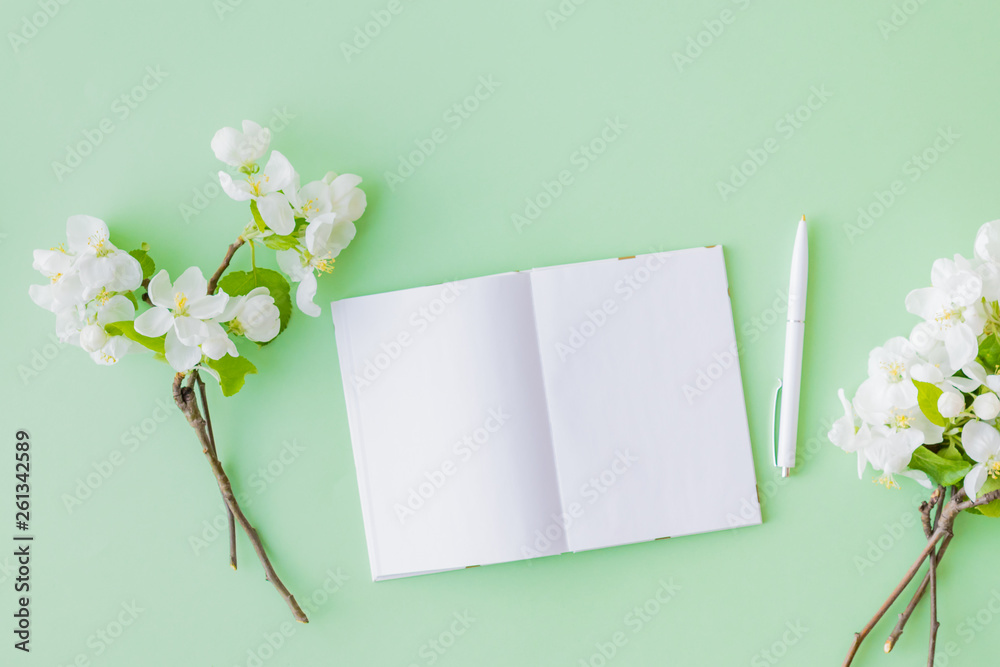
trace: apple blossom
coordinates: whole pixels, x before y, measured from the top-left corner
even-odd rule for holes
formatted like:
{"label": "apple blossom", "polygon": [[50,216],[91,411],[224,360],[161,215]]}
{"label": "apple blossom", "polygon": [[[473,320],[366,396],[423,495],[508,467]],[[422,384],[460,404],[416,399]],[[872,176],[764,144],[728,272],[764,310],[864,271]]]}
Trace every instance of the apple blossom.
{"label": "apple blossom", "polygon": [[189,267],[172,285],[167,270],[162,270],[151,279],[148,286],[148,295],[154,307],[144,312],[135,319],[135,330],[144,336],[155,337],[166,335],[165,352],[167,360],[174,369],[181,372],[194,368],[202,358],[203,353],[200,347],[213,333],[205,321],[216,317],[222,313],[230,297],[224,293],[207,295],[207,282],[198,267]]}
{"label": "apple blossom", "polygon": [[966,452],[976,463],[965,477],[964,486],[966,492],[969,497],[975,499],[978,495],[988,477],[1000,478],[1000,434],[996,427],[979,421],[969,421],[962,430],[962,444]]}

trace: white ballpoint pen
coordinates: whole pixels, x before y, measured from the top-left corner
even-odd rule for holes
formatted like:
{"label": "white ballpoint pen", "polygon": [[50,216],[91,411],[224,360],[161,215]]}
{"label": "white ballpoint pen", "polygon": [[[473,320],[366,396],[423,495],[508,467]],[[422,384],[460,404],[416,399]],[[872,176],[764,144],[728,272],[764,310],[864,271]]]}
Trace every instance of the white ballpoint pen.
{"label": "white ballpoint pen", "polygon": [[804,333],[805,329],[806,299],[808,280],[808,232],[804,214],[798,225],[792,257],[791,274],[788,296],[788,314],[786,334],[783,377],[776,396],[775,415],[775,465],[781,468],[782,477],[788,477],[791,468],[795,466],[801,390]]}

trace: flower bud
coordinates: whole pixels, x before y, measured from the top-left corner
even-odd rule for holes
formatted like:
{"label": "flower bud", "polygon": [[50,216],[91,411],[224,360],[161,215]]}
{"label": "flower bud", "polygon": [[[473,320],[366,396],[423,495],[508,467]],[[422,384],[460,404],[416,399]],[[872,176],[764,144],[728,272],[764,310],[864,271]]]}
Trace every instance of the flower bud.
{"label": "flower bud", "polygon": [[965,408],[965,400],[963,395],[957,392],[951,391],[945,391],[938,400],[938,410],[945,419],[952,419],[958,416]]}
{"label": "flower bud", "polygon": [[107,342],[108,336],[102,327],[96,324],[91,324],[84,327],[80,333],[80,345],[86,352],[91,353],[101,349]]}
{"label": "flower bud", "polygon": [[973,404],[973,411],[979,419],[987,421],[995,419],[1000,413],[1000,398],[995,394],[991,392],[977,396]]}

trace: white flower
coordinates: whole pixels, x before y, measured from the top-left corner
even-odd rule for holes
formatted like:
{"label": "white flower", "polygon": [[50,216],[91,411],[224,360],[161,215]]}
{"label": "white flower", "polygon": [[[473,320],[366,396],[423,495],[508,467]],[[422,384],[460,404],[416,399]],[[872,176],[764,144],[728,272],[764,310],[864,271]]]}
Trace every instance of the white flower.
{"label": "white flower", "polygon": [[974,360],[978,353],[978,336],[984,331],[985,319],[980,303],[983,287],[982,278],[976,273],[962,269],[952,260],[943,259],[935,262],[932,272],[932,287],[915,290],[907,296],[906,305],[908,311],[923,318],[928,326],[924,329],[932,338],[943,341],[947,350],[951,367],[961,368]]}
{"label": "white flower", "polygon": [[972,407],[975,414],[980,420],[987,421],[995,419],[1000,413],[1000,399],[993,392],[989,392],[980,395],[975,398]]}
{"label": "white flower", "polygon": [[956,391],[949,391],[945,390],[939,398],[937,406],[940,413],[946,419],[954,419],[965,410],[966,404],[963,394]]}
{"label": "white flower", "polygon": [[212,321],[210,322],[205,322],[205,337],[200,346],[204,355],[211,359],[216,360],[220,359],[228,354],[235,357],[239,356],[237,349],[235,345],[221,325],[218,322]]}
{"label": "white flower", "polygon": [[197,267],[188,268],[172,285],[166,270],[162,270],[151,279],[148,286],[148,295],[154,306],[135,319],[135,330],[144,336],[157,337],[166,334],[165,351],[167,360],[174,369],[180,372],[189,370],[198,364],[202,356],[201,344],[211,337],[214,332],[205,321],[219,316],[225,308],[229,297],[224,293],[207,295],[207,282]]}
{"label": "white flower", "polygon": [[256,163],[267,151],[270,141],[270,131],[252,121],[244,120],[242,124],[242,132],[230,127],[222,128],[215,133],[211,142],[212,149],[216,157],[223,162],[231,166],[248,171],[252,170]]}
{"label": "white flower", "polygon": [[962,435],[962,445],[968,455],[977,462],[965,477],[964,488],[969,498],[976,499],[986,481],[987,477],[1000,477],[1000,434],[995,427],[981,422],[971,421],[965,425]]}
{"label": "white flower", "polygon": [[871,441],[871,431],[868,424],[862,423],[859,429],[852,403],[847,400],[844,390],[840,389],[838,394],[846,414],[836,421],[828,435],[831,442],[845,451],[849,453],[857,452],[858,458],[858,467],[859,479],[863,474],[867,460],[864,450]]}
{"label": "white flower", "polygon": [[919,432],[912,429],[900,430],[894,430],[880,426],[873,429],[871,441],[864,451],[868,461],[876,471],[882,471],[882,475],[877,481],[888,488],[900,488],[893,475],[900,474],[911,476],[914,471],[907,470],[914,451],[923,444],[923,437]]}
{"label": "white flower", "polygon": [[365,193],[357,187],[362,181],[361,177],[353,174],[344,174],[338,175],[333,172],[329,172],[324,177],[323,181],[329,184],[329,195],[332,205],[332,211],[337,214],[338,221],[354,222],[364,213],[367,203]]}
{"label": "white flower", "polygon": [[276,252],[279,267],[294,281],[299,283],[296,293],[296,304],[304,314],[314,317],[320,315],[320,308],[313,302],[317,289],[317,282],[315,272],[332,272],[334,259],[353,239],[356,233],[356,226],[350,220],[340,220],[336,213],[330,212],[318,216],[306,226],[302,247],[294,249]]}
{"label": "white flower", "polygon": [[96,363],[103,365],[113,365],[125,354],[135,351],[140,348],[123,336],[109,336],[105,330],[106,325],[120,321],[133,320],[135,316],[135,307],[129,299],[121,295],[116,295],[107,300],[107,302],[98,306],[96,314],[92,321],[84,326],[79,333],[79,345],[87,352]]}
{"label": "white flower", "polygon": [[853,402],[854,408],[861,419],[874,427],[883,427],[893,431],[915,431],[921,435],[921,444],[937,444],[943,441],[944,428],[931,423],[917,405],[907,408],[898,408],[889,401],[886,394],[877,392],[871,384],[865,383],[860,388]]}
{"label": "white flower", "polygon": [[974,253],[976,258],[984,262],[989,262],[995,264],[1000,264],[1000,220],[985,223],[980,229],[977,234],[974,247],[975,249]]}
{"label": "white flower", "polygon": [[50,280],[48,285],[30,285],[29,296],[39,306],[54,313],[58,313],[67,308],[85,303],[83,295],[84,290],[79,274],[74,266],[75,257],[61,247],[48,250],[34,250],[33,267]]}
{"label": "white flower", "polygon": [[911,367],[918,361],[916,351],[906,338],[898,337],[890,340],[882,347],[874,349],[870,354],[868,368],[870,377],[859,390],[859,394],[870,393],[882,396],[889,406],[904,409],[917,405],[918,391],[911,378]]}
{"label": "white flower", "polygon": [[231,298],[226,308],[217,320],[221,322],[228,322],[229,331],[238,335],[242,334],[254,342],[263,343],[270,341],[279,333],[280,325],[280,313],[267,287],[259,287],[242,296]]}
{"label": "white flower", "polygon": [[295,172],[288,160],[279,151],[272,151],[270,158],[262,171],[253,171],[247,175],[246,180],[236,181],[223,171],[219,172],[220,183],[224,191],[233,199],[239,201],[254,200],[265,224],[277,234],[286,235],[294,230],[294,215],[288,199],[281,191],[293,184]]}
{"label": "white flower", "polygon": [[293,183],[288,190],[288,199],[296,217],[304,218],[308,221],[322,214],[332,212],[332,202],[330,196],[330,187],[328,183],[322,180],[310,182],[300,188],[297,174]]}
{"label": "white flower", "polygon": [[142,281],[142,270],[138,261],[128,253],[117,248],[110,242],[110,233],[105,223],[99,219],[85,215],[74,215],[67,220],[67,243],[70,253],[75,254],[74,268],[78,273],[84,289],[83,299],[91,299],[103,290],[109,292],[123,292],[137,289]]}

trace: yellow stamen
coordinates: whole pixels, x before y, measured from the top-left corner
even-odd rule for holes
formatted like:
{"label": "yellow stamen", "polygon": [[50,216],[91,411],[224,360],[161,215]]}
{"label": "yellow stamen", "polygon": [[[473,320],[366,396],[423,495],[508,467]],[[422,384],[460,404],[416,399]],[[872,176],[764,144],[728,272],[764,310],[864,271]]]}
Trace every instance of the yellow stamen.
{"label": "yellow stamen", "polygon": [[899,484],[889,475],[883,475],[883,476],[873,481],[876,483],[881,485],[890,490],[896,490],[900,489]]}
{"label": "yellow stamen", "polygon": [[333,258],[318,261],[315,265],[315,268],[321,272],[326,273],[331,273],[334,269],[334,265],[335,259]]}
{"label": "yellow stamen", "polygon": [[995,478],[1000,478],[1000,460],[992,460],[987,465],[987,471],[990,477]]}
{"label": "yellow stamen", "polygon": [[106,304],[113,294],[108,292],[106,288],[102,287],[101,291],[94,297],[101,305]]}
{"label": "yellow stamen", "polygon": [[886,372],[890,380],[897,383],[902,381],[905,373],[905,367],[903,363],[899,362],[883,362],[880,366],[882,370]]}
{"label": "yellow stamen", "polygon": [[177,293],[174,297],[175,306],[177,310],[183,310],[185,307],[188,301],[184,293]]}

